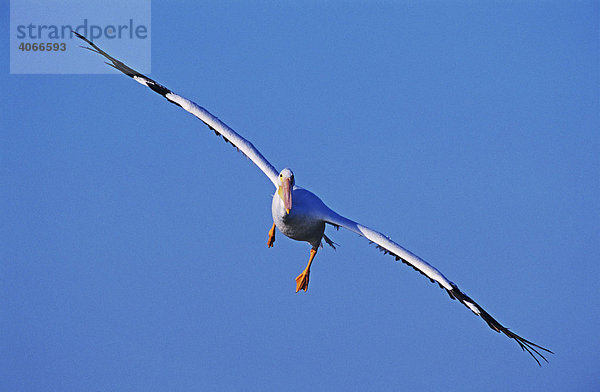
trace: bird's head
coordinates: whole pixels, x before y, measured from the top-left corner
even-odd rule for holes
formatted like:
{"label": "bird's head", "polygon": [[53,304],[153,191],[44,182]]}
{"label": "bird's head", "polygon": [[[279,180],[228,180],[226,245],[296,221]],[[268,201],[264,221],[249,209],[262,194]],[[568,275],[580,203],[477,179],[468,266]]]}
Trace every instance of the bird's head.
{"label": "bird's head", "polygon": [[289,214],[292,207],[292,192],[295,181],[293,172],[289,168],[285,168],[280,172],[279,177],[279,181],[278,194],[283,201],[285,210]]}

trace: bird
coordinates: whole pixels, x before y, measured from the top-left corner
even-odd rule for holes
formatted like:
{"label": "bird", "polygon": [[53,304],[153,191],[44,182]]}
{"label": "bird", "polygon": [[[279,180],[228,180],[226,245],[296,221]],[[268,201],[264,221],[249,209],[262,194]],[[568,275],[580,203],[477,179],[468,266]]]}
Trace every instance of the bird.
{"label": "bird", "polygon": [[268,233],[267,247],[273,247],[277,230],[289,238],[310,244],[309,258],[306,267],[296,278],[296,292],[308,290],[311,266],[323,241],[335,249],[335,243],[324,234],[327,224],[337,229],[342,228],[349,230],[365,238],[376,246],[382,252],[411,267],[444,290],[451,299],[459,301],[477,316],[481,317],[491,329],[512,339],[541,366],[541,360],[548,362],[545,355],[555,353],[518,335],[500,323],[437,269],[415,254],[401,246],[382,233],[342,216],[331,209],[316,195],[308,190],[296,185],[294,173],[288,167],[278,172],[272,164],[248,141],[203,107],[179,95],[148,77],[136,71],[110,55],[80,33],[73,30],[73,34],[89,45],[80,47],[105,57],[105,63],[158,94],[201,120],[207,127],[248,158],[265,174],[275,187],[271,208],[273,223]]}

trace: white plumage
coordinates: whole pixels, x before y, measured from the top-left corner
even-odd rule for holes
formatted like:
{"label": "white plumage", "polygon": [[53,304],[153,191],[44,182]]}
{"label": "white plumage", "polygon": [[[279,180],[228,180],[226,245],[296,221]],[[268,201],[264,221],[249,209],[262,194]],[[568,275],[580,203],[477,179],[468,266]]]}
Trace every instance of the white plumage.
{"label": "white plumage", "polygon": [[384,235],[338,214],[326,206],[321,199],[309,191],[295,185],[294,175],[290,169],[286,168],[279,173],[249,141],[245,139],[204,108],[189,100],[174,93],[162,85],[130,68],[123,63],[107,54],[86,38],[75,32],[73,33],[91,46],[83,47],[108,58],[107,64],[118,70],[161,95],[169,101],[197,117],[218,135],[222,137],[250,159],[274,184],[276,191],[273,196],[272,205],[273,226],[269,232],[268,246],[272,247],[275,240],[275,227],[285,235],[292,239],[308,242],[311,246],[310,257],[307,267],[296,279],[297,284],[296,291],[307,290],[311,264],[323,239],[333,247],[333,243],[324,233],[327,224],[350,230],[372,242],[381,250],[415,269],[445,290],[452,299],[456,299],[485,321],[493,330],[500,332],[513,339],[540,364],[538,357],[548,362],[540,351],[553,352],[521,337],[502,325],[433,266]]}

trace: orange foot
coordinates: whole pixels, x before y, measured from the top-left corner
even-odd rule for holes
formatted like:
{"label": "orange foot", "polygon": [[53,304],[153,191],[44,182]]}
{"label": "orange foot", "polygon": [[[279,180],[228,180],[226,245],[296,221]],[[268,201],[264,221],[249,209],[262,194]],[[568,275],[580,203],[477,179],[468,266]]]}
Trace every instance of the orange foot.
{"label": "orange foot", "polygon": [[307,291],[308,287],[309,279],[309,270],[304,270],[296,279],[296,285],[297,285],[296,289],[296,293],[301,290]]}
{"label": "orange foot", "polygon": [[270,249],[271,246],[272,248],[275,241],[275,225],[273,225],[273,226],[269,232],[268,234],[269,236],[268,240],[268,244],[267,244]]}

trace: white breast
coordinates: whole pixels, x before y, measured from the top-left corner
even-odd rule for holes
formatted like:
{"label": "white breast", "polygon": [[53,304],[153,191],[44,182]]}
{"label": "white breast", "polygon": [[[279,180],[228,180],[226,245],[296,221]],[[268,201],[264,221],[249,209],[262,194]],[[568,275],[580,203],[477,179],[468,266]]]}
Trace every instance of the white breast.
{"label": "white breast", "polygon": [[319,246],[324,232],[325,222],[322,218],[322,208],[327,208],[317,196],[302,188],[298,187],[294,187],[292,194],[292,208],[289,214],[286,213],[283,203],[277,192],[274,194],[272,202],[272,212],[273,220],[278,229],[285,235],[296,240],[309,242],[315,248]]}

